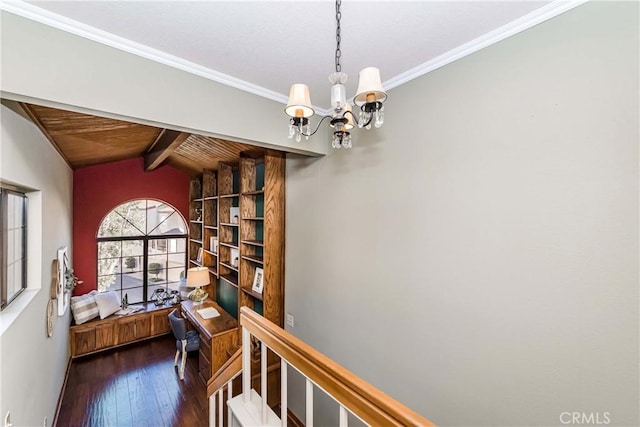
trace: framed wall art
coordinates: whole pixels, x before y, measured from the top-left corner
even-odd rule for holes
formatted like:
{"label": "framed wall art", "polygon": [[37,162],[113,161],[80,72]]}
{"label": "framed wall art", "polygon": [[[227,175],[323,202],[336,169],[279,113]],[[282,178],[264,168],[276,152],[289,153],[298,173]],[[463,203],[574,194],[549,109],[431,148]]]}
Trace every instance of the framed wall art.
{"label": "framed wall art", "polygon": [[63,316],[68,308],[70,299],[70,290],[67,289],[65,275],[66,271],[70,268],[70,264],[68,256],[68,248],[65,246],[58,249],[57,254],[57,263],[58,267],[57,278],[57,292],[58,312],[58,316]]}

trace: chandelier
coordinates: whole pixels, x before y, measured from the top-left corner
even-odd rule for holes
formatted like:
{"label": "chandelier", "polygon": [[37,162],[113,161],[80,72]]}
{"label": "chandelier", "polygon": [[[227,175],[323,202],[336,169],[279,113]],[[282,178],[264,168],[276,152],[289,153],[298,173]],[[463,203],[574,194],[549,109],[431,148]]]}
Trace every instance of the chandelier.
{"label": "chandelier", "polygon": [[359,74],[359,81],[356,94],[353,99],[354,104],[361,108],[357,119],[352,110],[352,105],[346,101],[346,90],[344,84],[347,80],[347,74],[342,72],[340,63],[341,55],[340,43],[341,39],[341,13],[340,8],[342,0],[336,0],[336,35],[335,72],[328,77],[331,84],[331,114],[323,117],[312,132],[309,119],[315,114],[310,98],[309,88],[304,84],[293,84],[290,89],[289,99],[284,112],[290,116],[289,125],[289,139],[294,138],[298,143],[303,136],[307,139],[317,132],[322,122],[330,118],[329,124],[333,129],[332,148],[351,148],[352,144],[350,131],[354,128],[354,122],[360,128],[370,129],[372,124],[377,128],[383,125],[384,117],[384,108],[383,104],[388,96],[382,87],[379,69],[374,67],[368,67],[361,70]]}

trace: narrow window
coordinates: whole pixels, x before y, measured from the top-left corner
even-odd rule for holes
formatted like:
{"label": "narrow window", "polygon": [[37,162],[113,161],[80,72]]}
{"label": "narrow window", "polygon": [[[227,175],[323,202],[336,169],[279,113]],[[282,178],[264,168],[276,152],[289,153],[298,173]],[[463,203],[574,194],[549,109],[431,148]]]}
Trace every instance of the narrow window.
{"label": "narrow window", "polygon": [[1,285],[0,296],[1,300],[0,309],[6,308],[27,286],[26,252],[27,232],[26,220],[27,208],[27,198],[24,193],[6,188],[0,187],[0,281]]}

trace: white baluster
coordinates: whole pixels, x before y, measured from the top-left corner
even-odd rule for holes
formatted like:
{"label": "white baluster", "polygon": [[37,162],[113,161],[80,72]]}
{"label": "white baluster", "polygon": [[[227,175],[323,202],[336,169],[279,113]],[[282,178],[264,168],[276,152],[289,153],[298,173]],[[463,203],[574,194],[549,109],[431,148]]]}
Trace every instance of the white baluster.
{"label": "white baluster", "polygon": [[216,421],[215,410],[216,412],[215,404],[216,392],[209,397],[209,415],[210,413],[209,422],[209,426],[215,427]]}
{"label": "white baluster", "polygon": [[223,403],[224,387],[223,389],[222,387],[218,393],[218,410],[218,427],[224,427],[223,424],[224,420],[223,411]]}
{"label": "white baluster", "polygon": [[288,416],[287,399],[287,362],[283,359],[281,359],[281,423],[283,427],[287,427]]}
{"label": "white baluster", "polygon": [[313,427],[313,383],[308,379],[306,379],[306,427]]}
{"label": "white baluster", "polygon": [[243,328],[242,335],[242,363],[243,369],[242,390],[245,404],[246,403],[247,405],[250,401],[251,377],[250,355],[251,351],[251,335],[249,331],[245,328]]}
{"label": "white baluster", "polygon": [[[232,388],[233,379],[231,379],[227,384],[227,400],[228,400],[232,399],[233,395]],[[230,426],[232,425],[232,413],[231,409],[229,405],[227,405],[228,417],[228,421],[227,425]]]}
{"label": "white baluster", "polygon": [[267,388],[267,356],[268,348],[263,341],[261,344],[261,387],[262,409],[262,421],[263,425],[267,425],[267,407],[268,409],[267,400],[267,395],[268,397]]}
{"label": "white baluster", "polygon": [[348,413],[345,407],[341,405],[340,406],[340,413],[339,422],[340,427],[348,427]]}

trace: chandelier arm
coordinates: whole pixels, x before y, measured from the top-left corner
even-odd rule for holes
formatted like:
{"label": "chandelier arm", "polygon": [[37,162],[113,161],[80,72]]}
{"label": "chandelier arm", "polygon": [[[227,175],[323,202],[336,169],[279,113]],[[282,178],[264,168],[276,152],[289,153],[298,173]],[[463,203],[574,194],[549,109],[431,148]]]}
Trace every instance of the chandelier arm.
{"label": "chandelier arm", "polygon": [[331,116],[327,115],[328,116],[323,116],[321,120],[318,123],[314,131],[308,134],[306,134],[302,132],[301,133],[302,136],[309,137],[313,136],[319,129],[324,120],[328,118],[331,118]]}

